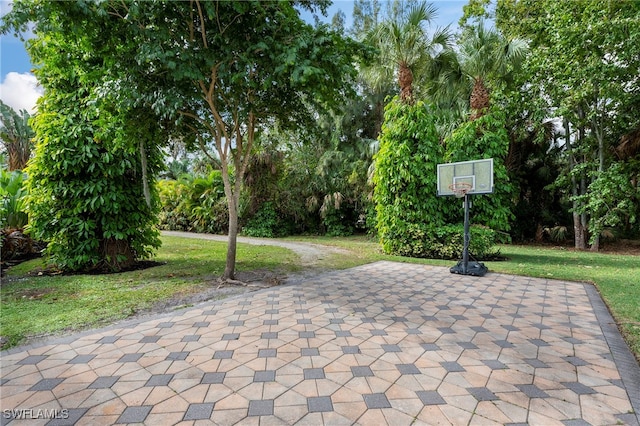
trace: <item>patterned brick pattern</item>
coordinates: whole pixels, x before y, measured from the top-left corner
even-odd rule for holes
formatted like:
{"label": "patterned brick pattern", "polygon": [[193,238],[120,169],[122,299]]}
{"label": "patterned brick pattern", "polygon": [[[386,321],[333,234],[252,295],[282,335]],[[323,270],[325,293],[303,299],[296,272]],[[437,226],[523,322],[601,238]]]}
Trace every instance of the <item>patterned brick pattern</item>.
{"label": "patterned brick pattern", "polygon": [[[0,386],[3,409],[67,409],[72,416],[66,424],[175,424],[183,422],[274,424],[531,424],[638,425],[640,370],[614,328],[596,291],[588,284],[519,277],[490,273],[481,278],[449,274],[448,268],[382,262],[331,273],[294,285],[276,287],[140,321],[2,353],[2,379]],[[3,419],[3,424],[22,424],[19,420]]]}

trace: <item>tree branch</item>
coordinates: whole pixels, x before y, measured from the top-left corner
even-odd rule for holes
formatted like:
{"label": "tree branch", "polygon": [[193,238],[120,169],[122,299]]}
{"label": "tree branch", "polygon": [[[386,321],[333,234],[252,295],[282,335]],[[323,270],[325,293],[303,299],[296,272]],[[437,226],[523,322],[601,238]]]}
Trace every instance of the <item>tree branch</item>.
{"label": "tree branch", "polygon": [[223,29],[223,27],[220,21],[219,16],[219,8],[218,10],[219,1],[217,1],[216,4],[216,19],[218,26],[219,32],[222,36],[228,27],[229,28],[241,15],[241,14],[236,15]]}
{"label": "tree branch", "polygon": [[191,1],[190,14],[190,19],[188,24],[189,32],[189,39],[192,43],[193,42],[195,38],[194,22],[193,9],[193,0]]}
{"label": "tree branch", "polygon": [[195,0],[198,11],[198,13],[200,20],[201,32],[202,36],[203,44],[205,48],[208,48],[208,43],[206,37],[206,32],[204,16],[202,12],[202,9],[200,5],[200,1],[199,0]]}

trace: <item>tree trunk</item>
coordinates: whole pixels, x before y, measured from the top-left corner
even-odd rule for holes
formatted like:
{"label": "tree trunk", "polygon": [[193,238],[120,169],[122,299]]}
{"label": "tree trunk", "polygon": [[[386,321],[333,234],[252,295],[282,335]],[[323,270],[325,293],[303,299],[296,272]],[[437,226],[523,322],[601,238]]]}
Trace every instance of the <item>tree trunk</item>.
{"label": "tree trunk", "polygon": [[[587,212],[582,212],[580,215],[580,226],[582,230],[582,237],[581,235],[582,242],[581,249],[585,250],[589,241],[589,217],[587,216]],[[580,176],[580,183],[578,195],[583,195],[587,193],[587,178],[582,171],[582,176]],[[586,162],[585,157],[581,161]]]}
{"label": "tree trunk", "polygon": [[225,268],[223,279],[235,279],[235,270],[237,247],[238,222],[240,194],[251,153],[255,132],[256,120],[253,112],[250,112],[246,126],[246,141],[240,130],[240,123],[236,123],[235,149],[232,153],[232,157],[235,168],[235,179],[232,186],[227,161],[226,152],[219,149],[223,172],[222,174],[225,192],[228,201],[229,219],[228,244]]}
{"label": "tree trunk", "polygon": [[[574,174],[571,174],[571,188],[573,199],[572,206],[573,214],[574,244],[576,249],[584,249],[586,245],[584,229],[582,225],[581,217],[579,213],[577,213],[578,203],[575,198],[578,194],[578,183]],[[570,126],[567,118],[564,119],[565,137],[565,141],[569,155],[569,167],[571,171],[576,165],[575,157],[572,151],[573,149],[570,136]]]}
{"label": "tree trunk", "polygon": [[240,198],[234,193],[230,199],[228,199],[229,218],[228,239],[228,244],[225,267],[223,278],[226,279],[235,279],[235,268],[237,248],[238,222],[238,211],[236,198]]}
{"label": "tree trunk", "polygon": [[[582,233],[581,238],[582,243],[580,249],[586,249],[589,237],[588,216],[587,212],[583,211],[580,215],[580,220]],[[578,133],[578,142],[582,148],[585,138],[586,132],[584,122],[584,112],[582,106],[578,106],[577,112],[579,120]],[[584,170],[580,173],[580,178],[578,195],[585,195],[587,191],[587,182]],[[588,163],[588,159],[586,155],[582,155],[582,164]]]}
{"label": "tree trunk", "polygon": [[135,262],[135,256],[130,244],[127,240],[118,240],[112,237],[100,240],[100,253],[102,260],[98,268],[101,272],[116,272],[131,267]]}
{"label": "tree trunk", "polygon": [[[604,138],[602,126],[599,125],[597,118],[594,117],[592,120],[592,130],[595,135],[598,142],[598,175],[604,172],[605,153],[604,152]],[[592,242],[590,250],[595,252],[599,251],[600,241],[600,235],[595,235],[591,237],[593,242]],[[598,103],[596,99],[596,107]]]}
{"label": "tree trunk", "polygon": [[408,66],[406,62],[402,62],[399,64],[398,79],[400,90],[400,95],[401,99],[404,103],[411,104],[413,101],[413,90],[412,92],[413,75],[411,70]]}
{"label": "tree trunk", "polygon": [[147,206],[151,209],[151,198],[150,191],[148,183],[147,168],[147,159],[145,146],[144,141],[141,140],[139,144],[140,155],[141,159],[142,180],[143,186],[143,192]]}
{"label": "tree trunk", "polygon": [[474,84],[472,92],[470,98],[470,106],[472,110],[472,114],[470,118],[472,121],[483,116],[486,112],[490,104],[489,97],[489,92],[481,78],[479,78],[474,80]]}
{"label": "tree trunk", "polygon": [[[228,235],[228,243],[225,267],[223,275],[223,279],[234,279],[235,275],[235,267],[237,244],[238,222],[238,216],[237,201],[239,198],[238,191],[234,191],[234,187],[231,183],[226,155],[221,155],[222,176],[225,195],[227,199],[228,214],[229,218]],[[222,151],[218,151],[222,154],[226,154]]]}
{"label": "tree trunk", "polygon": [[28,162],[30,155],[30,150],[28,145],[22,144],[18,139],[9,143],[5,143],[5,147],[7,151],[8,155],[8,171],[23,170],[26,166]]}
{"label": "tree trunk", "polygon": [[384,106],[383,102],[379,101],[375,103],[375,132],[374,139],[378,139],[381,133],[382,127],[384,120]]}
{"label": "tree trunk", "polygon": [[[575,240],[575,248],[582,250],[586,248],[586,244],[584,228],[583,228],[581,219],[579,214],[574,212],[573,215],[574,230]],[[578,203],[574,201],[573,208],[575,209]]]}

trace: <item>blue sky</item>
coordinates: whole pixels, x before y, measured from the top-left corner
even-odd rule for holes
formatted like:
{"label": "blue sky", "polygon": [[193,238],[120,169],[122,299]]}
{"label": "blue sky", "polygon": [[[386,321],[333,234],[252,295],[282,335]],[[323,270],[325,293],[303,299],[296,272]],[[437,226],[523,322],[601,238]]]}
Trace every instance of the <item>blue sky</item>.
{"label": "blue sky", "polygon": [[[35,101],[42,92],[35,79],[30,73],[32,65],[21,40],[10,35],[1,35],[0,40],[0,98],[15,109],[23,109],[32,110]],[[450,24],[454,29],[459,19],[462,15],[462,7],[467,4],[467,0],[432,0],[438,11],[435,21],[435,27],[443,27]],[[330,21],[331,17],[340,10],[346,14],[346,27],[351,26],[351,15],[354,3],[350,0],[338,0],[333,2],[328,11],[328,16],[322,20]],[[10,8],[10,0],[0,0],[0,11],[3,16]]]}

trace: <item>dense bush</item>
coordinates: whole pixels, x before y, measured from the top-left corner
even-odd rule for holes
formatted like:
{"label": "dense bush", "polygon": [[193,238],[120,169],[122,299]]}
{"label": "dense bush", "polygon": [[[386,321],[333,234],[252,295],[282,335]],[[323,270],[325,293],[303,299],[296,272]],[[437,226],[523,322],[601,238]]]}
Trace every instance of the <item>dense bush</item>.
{"label": "dense bush", "polygon": [[325,235],[333,237],[354,235],[355,230],[355,225],[357,222],[354,209],[349,206],[343,206],[339,209],[332,207],[327,208],[322,216]]}
{"label": "dense bush", "polygon": [[[464,245],[464,232],[463,225],[454,225],[434,226],[427,224],[419,224],[413,223],[403,227],[403,231],[392,234],[383,242],[385,252],[396,255],[421,258],[452,259],[461,259]],[[469,251],[472,256],[479,260],[490,258],[497,254],[495,247],[496,241],[496,233],[487,227],[479,226],[470,226],[470,244]]]}
{"label": "dense bush", "polygon": [[[380,137],[380,148],[375,158],[374,193],[374,202],[376,203],[378,236],[386,253],[397,253],[400,248],[411,244],[405,239],[411,235],[412,230],[426,224],[437,227],[445,225],[448,214],[455,206],[446,199],[436,195],[437,179],[437,164],[443,162],[444,151],[438,137],[434,123],[434,117],[427,106],[420,101],[413,105],[402,104],[397,97],[386,107],[385,120]],[[419,252],[422,250],[408,250],[407,252]],[[420,244],[418,239],[415,244]]]}
{"label": "dense bush", "polygon": [[[74,271],[85,270],[116,271],[131,266],[136,260],[149,256],[160,244],[158,232],[155,228],[157,199],[154,190],[150,195],[149,204],[145,202],[142,163],[138,144],[155,139],[155,120],[111,115],[77,103],[81,95],[75,93],[63,94],[53,91],[49,96],[58,96],[57,103],[42,102],[35,120],[36,142],[36,155],[27,168],[29,197],[30,230],[34,238],[48,242],[49,260],[62,270]],[[150,144],[146,148],[146,179],[152,185],[160,163],[160,150]],[[99,121],[103,121],[103,126],[95,126]]]}
{"label": "dense bush", "polygon": [[288,235],[289,231],[286,221],[282,219],[273,202],[265,202],[253,216],[247,222],[242,228],[242,234],[247,236],[271,238],[280,237]]}
{"label": "dense bush", "polygon": [[[514,195],[515,188],[510,179],[505,163],[509,148],[509,141],[505,126],[505,114],[494,107],[488,114],[474,120],[463,123],[445,140],[446,149],[445,162],[453,162],[493,158],[494,166],[494,193],[488,195],[473,197],[472,223],[485,225],[495,230],[502,231],[510,231],[510,222],[514,219],[513,210],[516,203]],[[450,218],[448,223],[462,221],[463,210],[458,208]]]}
{"label": "dense bush", "polygon": [[223,234],[228,231],[228,214],[221,172],[217,170],[204,177],[196,177],[187,174],[183,175],[177,180],[161,180],[157,184],[162,209],[159,216],[161,229],[205,233]]}

